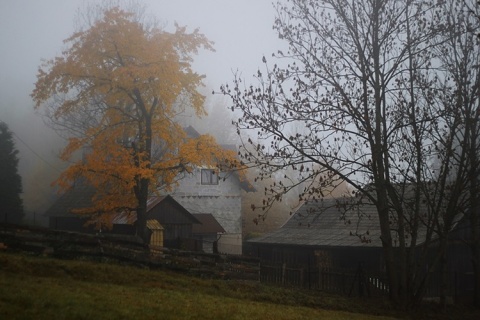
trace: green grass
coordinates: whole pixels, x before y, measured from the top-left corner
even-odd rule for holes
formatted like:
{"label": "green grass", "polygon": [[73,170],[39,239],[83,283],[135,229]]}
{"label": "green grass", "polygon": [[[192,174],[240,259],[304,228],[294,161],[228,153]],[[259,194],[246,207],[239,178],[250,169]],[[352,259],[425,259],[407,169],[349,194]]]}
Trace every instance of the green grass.
{"label": "green grass", "polygon": [[0,319],[232,319],[392,319],[396,317],[418,318],[402,314],[390,308],[386,302],[369,299],[348,298],[311,291],[293,290],[263,285],[257,282],[229,281],[201,279],[163,270],[150,270],[114,264],[83,261],[69,261],[15,254],[0,253]]}

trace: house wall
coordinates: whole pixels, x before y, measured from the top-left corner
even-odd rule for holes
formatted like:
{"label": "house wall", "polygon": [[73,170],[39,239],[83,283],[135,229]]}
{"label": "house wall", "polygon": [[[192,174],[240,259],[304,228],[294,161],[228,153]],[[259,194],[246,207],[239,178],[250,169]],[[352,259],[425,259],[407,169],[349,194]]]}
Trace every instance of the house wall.
{"label": "house wall", "polygon": [[206,253],[215,253],[214,250],[214,244],[217,240],[218,236],[217,234],[204,234],[200,235],[194,235],[194,238],[202,242],[202,251]]}
{"label": "house wall", "polygon": [[241,247],[242,239],[242,235],[239,233],[231,233],[229,234],[225,234],[221,235],[219,240],[218,241],[218,252],[220,253],[224,253],[240,255],[242,254],[242,245]]}
{"label": "house wall", "polygon": [[192,225],[190,224],[186,224],[182,225],[178,224],[161,224],[164,228],[164,236],[165,240],[177,239],[180,238],[184,239],[188,239],[192,238]]}
{"label": "house wall", "polygon": [[[234,174],[219,173],[219,181],[217,185],[202,185],[201,180],[201,169],[197,169],[191,174],[187,174],[179,181],[179,185],[175,189],[170,195],[192,214],[199,213],[211,213],[225,230],[227,234],[242,234],[241,187],[238,179]],[[228,243],[229,249],[227,253],[235,254],[242,251],[242,246],[241,235]]]}

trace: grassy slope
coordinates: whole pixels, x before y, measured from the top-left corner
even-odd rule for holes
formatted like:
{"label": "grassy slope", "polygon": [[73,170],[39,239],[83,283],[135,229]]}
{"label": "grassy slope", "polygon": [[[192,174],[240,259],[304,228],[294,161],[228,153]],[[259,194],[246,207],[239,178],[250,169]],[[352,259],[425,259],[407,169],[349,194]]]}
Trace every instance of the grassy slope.
{"label": "grassy slope", "polygon": [[7,319],[163,319],[340,319],[390,319],[385,316],[374,316],[374,314],[400,316],[378,301],[351,299],[308,291],[295,291],[264,285],[254,282],[243,282],[200,279],[166,271],[150,270],[105,263],[96,263],[84,261],[67,261],[13,254],[0,253],[0,319]]}

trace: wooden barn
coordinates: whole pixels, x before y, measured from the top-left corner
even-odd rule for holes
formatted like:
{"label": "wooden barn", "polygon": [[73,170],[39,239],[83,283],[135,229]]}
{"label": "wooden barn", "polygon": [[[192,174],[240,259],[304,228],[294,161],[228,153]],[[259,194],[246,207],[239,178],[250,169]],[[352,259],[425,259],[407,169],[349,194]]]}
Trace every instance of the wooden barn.
{"label": "wooden barn", "polygon": [[[194,216],[174,199],[170,195],[158,197],[151,197],[147,203],[147,220],[158,220],[159,226],[152,221],[147,226],[151,233],[155,235],[157,243],[161,233],[163,246],[171,248],[181,248],[191,250],[201,250],[201,244],[193,238],[193,225],[201,223]],[[112,230],[96,230],[91,226],[84,226],[88,218],[71,212],[75,209],[90,207],[92,197],[95,193],[94,189],[83,184],[79,184],[60,197],[45,213],[49,219],[49,227],[53,229],[89,233],[103,232],[108,233],[131,235],[135,234],[134,224],[136,220],[136,216],[135,211],[129,214],[125,213],[119,213],[112,221],[113,226]]]}
{"label": "wooden barn", "polygon": [[92,233],[97,232],[94,228],[85,226],[88,217],[72,213],[72,210],[87,208],[91,206],[92,202],[91,200],[95,193],[95,189],[89,185],[84,183],[77,183],[74,187],[60,196],[45,213],[45,216],[48,217],[49,223],[49,228],[58,230],[62,230],[78,232],[85,232]]}
{"label": "wooden barn", "polygon": [[[248,241],[249,250],[246,254],[260,258],[263,264],[274,266],[282,265],[294,268],[303,268],[310,270],[330,270],[355,271],[360,265],[363,272],[380,277],[386,272],[376,207],[368,203],[359,205],[346,198],[340,199],[324,199],[323,201],[304,203],[280,229]],[[469,250],[466,244],[466,235],[469,233],[460,214],[455,228],[451,235],[448,253],[448,268],[451,279],[450,286],[452,294],[469,294],[468,282],[472,275],[472,268]],[[392,231],[394,243],[398,243],[397,233]],[[436,241],[429,246],[435,252]],[[425,236],[423,229],[419,234],[419,239]],[[434,295],[438,288],[430,288]],[[423,245],[420,240],[418,246]],[[433,285],[438,285],[439,281]]]}
{"label": "wooden barn", "polygon": [[258,256],[261,260],[273,263],[286,263],[290,265],[311,265],[326,268],[354,268],[360,261],[366,268],[379,272],[384,270],[380,233],[376,217],[376,211],[374,205],[364,205],[361,209],[342,212],[341,207],[347,204],[344,199],[324,199],[323,201],[306,203],[302,205],[280,229],[248,241],[250,249],[249,255]]}
{"label": "wooden barn", "polygon": [[163,228],[163,238],[164,246],[170,248],[178,248],[192,250],[199,250],[200,245],[194,241],[193,234],[193,225],[201,223],[193,215],[168,194],[167,196],[153,197],[150,198],[147,203],[147,219],[153,219],[158,221]]}

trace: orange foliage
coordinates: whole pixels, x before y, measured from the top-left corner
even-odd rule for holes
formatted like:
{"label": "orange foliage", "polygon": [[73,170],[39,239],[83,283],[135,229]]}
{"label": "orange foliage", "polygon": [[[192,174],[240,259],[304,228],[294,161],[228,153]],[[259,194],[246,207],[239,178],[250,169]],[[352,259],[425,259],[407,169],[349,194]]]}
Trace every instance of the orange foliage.
{"label": "orange foliage", "polygon": [[72,182],[81,177],[97,190],[92,207],[78,213],[95,213],[96,225],[109,224],[111,214],[118,211],[138,210],[145,207],[146,196],[159,188],[170,189],[181,171],[191,172],[192,168],[199,165],[220,166],[238,166],[235,153],[221,148],[212,137],[207,135],[189,139],[184,131],[174,120],[176,114],[175,103],[180,96],[187,97],[198,116],[206,114],[203,108],[204,98],[197,89],[202,83],[203,76],[196,73],[191,69],[192,56],[201,48],[213,51],[211,42],[197,30],[188,34],[185,28],[177,26],[173,34],[154,28],[149,29],[135,19],[134,15],[117,8],[104,11],[104,16],[88,29],[74,34],[64,42],[69,47],[60,56],[46,62],[40,67],[35,88],[32,94],[37,109],[54,97],[55,111],[51,116],[59,119],[89,114],[80,136],[71,139],[62,154],[62,159],[70,160],[75,153],[85,147],[91,150],[82,161],[76,162],[65,171],[56,182],[64,190],[70,187]]}

